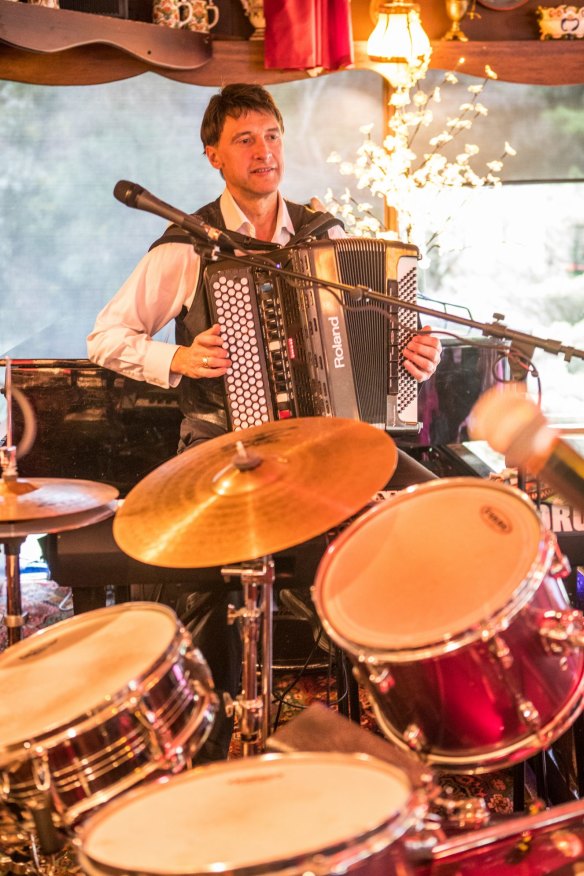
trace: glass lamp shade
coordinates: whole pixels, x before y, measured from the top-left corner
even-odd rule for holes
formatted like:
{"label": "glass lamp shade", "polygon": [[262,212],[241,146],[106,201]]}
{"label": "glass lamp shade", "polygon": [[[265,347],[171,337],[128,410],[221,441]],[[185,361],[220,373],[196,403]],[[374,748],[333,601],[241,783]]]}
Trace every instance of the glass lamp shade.
{"label": "glass lamp shade", "polygon": [[413,3],[383,2],[379,6],[377,23],[368,40],[367,51],[371,60],[385,64],[384,73],[394,88],[411,88],[427,71],[432,51],[430,42],[422,26],[419,15],[419,6]]}

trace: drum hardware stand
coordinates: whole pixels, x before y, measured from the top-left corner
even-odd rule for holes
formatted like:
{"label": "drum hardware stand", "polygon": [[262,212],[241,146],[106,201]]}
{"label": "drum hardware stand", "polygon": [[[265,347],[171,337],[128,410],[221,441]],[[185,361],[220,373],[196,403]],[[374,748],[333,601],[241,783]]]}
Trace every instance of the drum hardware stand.
{"label": "drum hardware stand", "polygon": [[[247,565],[221,568],[221,573],[227,581],[233,576],[240,577],[243,589],[244,599],[243,607],[239,609],[229,606],[227,620],[229,625],[240,620],[243,644],[242,677],[242,692],[234,702],[227,704],[226,712],[230,715],[235,713],[240,721],[243,756],[252,756],[264,751],[267,739],[270,734],[270,715],[272,696],[273,609],[273,584],[275,577],[274,558],[267,556]],[[258,696],[258,644],[260,640],[260,623],[262,653],[261,676],[261,696]]]}
{"label": "drum hardware stand", "polygon": [[[21,545],[25,542],[25,537],[8,537],[2,540],[5,557],[6,595],[6,609],[3,620],[7,630],[8,646],[12,645],[21,640],[22,636],[22,628],[26,620],[26,616],[22,611],[19,557]],[[0,448],[0,461],[2,469],[2,484],[16,483],[18,478],[16,462],[16,447],[12,445],[11,420],[7,418],[7,446]]]}
{"label": "drum hardware stand", "polygon": [[7,638],[9,647],[22,639],[22,628],[28,616],[22,611],[22,600],[20,582],[20,571],[19,560],[20,548],[25,538],[6,538],[2,542],[5,556],[6,582],[6,609],[3,620],[7,630]]}
{"label": "drum hardware stand", "polygon": [[[26,617],[22,610],[19,557],[21,545],[29,535],[71,529],[97,522],[114,514],[113,500],[118,497],[118,490],[110,486],[76,480],[48,479],[23,480],[18,477],[17,459],[29,452],[35,440],[37,427],[35,414],[24,393],[11,387],[10,360],[6,359],[6,382],[3,391],[7,398],[6,445],[0,447],[0,496],[4,500],[0,504],[0,542],[3,546],[6,557],[6,610],[4,616],[9,646],[20,642]],[[17,446],[13,446],[12,427],[12,398],[19,404],[24,421],[23,435]]]}
{"label": "drum hardware stand", "polygon": [[[6,591],[6,609],[3,620],[7,630],[7,639],[9,647],[22,639],[22,628],[27,618],[22,611],[19,557],[20,549],[26,537],[8,537],[2,541],[5,557]],[[12,403],[13,392],[10,360],[6,358],[6,375],[3,393],[6,397],[6,445],[0,448],[0,466],[2,474],[2,484],[11,485],[18,490],[17,448],[13,442]],[[36,433],[36,422],[31,410],[27,406],[23,411],[28,429],[27,444],[34,440]]]}
{"label": "drum hardware stand", "polygon": [[[335,666],[335,680],[337,695],[337,708],[340,713],[360,726],[361,718],[361,708],[359,696],[359,678],[353,669],[345,651],[331,640]],[[327,548],[338,536],[343,527],[336,527],[326,533],[326,540]]]}
{"label": "drum hardware stand", "polygon": [[[65,869],[65,858],[62,866],[60,858],[69,847],[67,839],[55,826],[50,796],[50,779],[45,762],[32,761],[32,765],[35,788],[41,794],[38,798],[25,804],[20,817],[14,816],[14,833],[4,833],[0,824],[0,873],[7,876],[57,876],[72,872],[67,864]],[[9,779],[5,772],[0,780],[0,802],[7,802],[9,790]]]}
{"label": "drum hardware stand", "polygon": [[[437,807],[444,810],[446,820],[449,826],[461,831],[482,828],[490,823],[490,814],[485,799],[481,797],[472,797],[464,799],[451,799],[447,796],[438,796],[432,800],[432,807]],[[445,819],[440,819],[443,826]]]}

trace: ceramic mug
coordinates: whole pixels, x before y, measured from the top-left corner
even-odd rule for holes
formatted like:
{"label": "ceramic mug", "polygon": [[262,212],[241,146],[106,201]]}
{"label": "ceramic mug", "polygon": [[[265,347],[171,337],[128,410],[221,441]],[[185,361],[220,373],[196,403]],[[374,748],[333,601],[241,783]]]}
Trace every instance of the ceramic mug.
{"label": "ceramic mug", "polygon": [[193,19],[193,3],[189,0],[155,0],[153,7],[153,23],[172,28],[180,28],[189,27]]}
{"label": "ceramic mug", "polygon": [[212,0],[190,0],[190,4],[192,8],[192,17],[187,26],[189,30],[204,33],[208,33],[217,23],[219,19],[219,9]]}
{"label": "ceramic mug", "polygon": [[49,8],[53,8],[57,9],[60,8],[59,0],[26,0],[31,5],[35,5],[44,6]]}

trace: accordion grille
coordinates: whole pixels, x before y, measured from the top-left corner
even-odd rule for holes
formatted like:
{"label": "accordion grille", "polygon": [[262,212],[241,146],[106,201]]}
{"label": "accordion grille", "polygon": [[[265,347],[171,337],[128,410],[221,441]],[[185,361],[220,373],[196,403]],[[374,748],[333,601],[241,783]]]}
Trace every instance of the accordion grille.
{"label": "accordion grille", "polygon": [[[351,310],[349,293],[343,293],[345,304],[350,306],[345,312],[353,371],[361,420],[366,422],[383,423],[385,419],[386,400],[388,392],[388,360],[391,325],[381,313],[368,310]],[[385,282],[385,249],[379,246],[377,240],[356,240],[338,241],[338,259],[341,282],[348,285],[366,285],[374,291],[383,293]]]}
{"label": "accordion grille", "polygon": [[[402,351],[417,328],[416,312],[388,304],[385,310],[389,317],[374,309],[351,309],[351,300],[347,292],[342,294],[346,307],[345,314],[357,400],[361,420],[382,425],[386,421],[388,398],[393,400],[396,414],[413,413],[412,407],[417,407],[417,382],[403,367]],[[373,291],[398,297],[403,301],[415,304],[417,296],[417,276],[416,259],[411,250],[397,243],[389,245],[386,241],[364,238],[348,238],[334,241],[340,282],[352,286],[366,285]],[[388,252],[400,254],[396,276],[388,267],[387,260]]]}

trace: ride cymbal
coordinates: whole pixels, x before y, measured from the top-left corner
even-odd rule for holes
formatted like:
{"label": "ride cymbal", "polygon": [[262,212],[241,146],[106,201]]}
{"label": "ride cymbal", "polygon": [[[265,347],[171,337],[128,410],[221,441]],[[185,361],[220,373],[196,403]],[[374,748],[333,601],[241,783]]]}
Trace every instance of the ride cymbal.
{"label": "ride cymbal", "polygon": [[48,478],[30,478],[0,481],[0,522],[11,522],[54,518],[87,511],[108,504],[118,496],[118,489],[109,485],[85,480]]}
{"label": "ride cymbal", "polygon": [[112,532],[120,548],[131,557],[148,564],[179,568],[207,567],[252,560],[302,543],[338,525],[362,508],[388,481],[397,465],[397,451],[392,438],[368,424],[344,418],[298,418],[265,424],[215,438],[193,448],[161,465],[133,488],[117,512]]}

